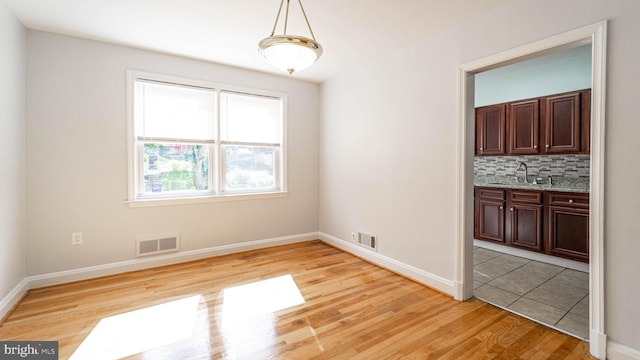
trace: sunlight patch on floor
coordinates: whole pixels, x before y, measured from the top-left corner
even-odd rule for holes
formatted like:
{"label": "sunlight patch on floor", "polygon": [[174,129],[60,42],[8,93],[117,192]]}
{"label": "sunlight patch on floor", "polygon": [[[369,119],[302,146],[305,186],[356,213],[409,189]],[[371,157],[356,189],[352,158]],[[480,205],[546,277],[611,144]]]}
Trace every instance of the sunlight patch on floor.
{"label": "sunlight patch on floor", "polygon": [[193,333],[198,307],[201,298],[200,294],[186,298],[157,305],[125,313],[103,318],[99,322],[70,358],[74,360],[87,359],[117,359],[136,354],[190,338]]}
{"label": "sunlight patch on floor", "polygon": [[224,338],[225,356],[230,358],[247,357],[263,357],[262,351],[266,351],[274,345],[278,335],[274,329],[275,312],[305,303],[304,299],[291,275],[282,276],[224,289],[223,294],[223,306],[220,330]]}
{"label": "sunlight patch on floor", "polygon": [[291,275],[282,276],[225,289],[223,301],[223,313],[224,317],[236,321],[246,320],[301,304],[305,302]]}

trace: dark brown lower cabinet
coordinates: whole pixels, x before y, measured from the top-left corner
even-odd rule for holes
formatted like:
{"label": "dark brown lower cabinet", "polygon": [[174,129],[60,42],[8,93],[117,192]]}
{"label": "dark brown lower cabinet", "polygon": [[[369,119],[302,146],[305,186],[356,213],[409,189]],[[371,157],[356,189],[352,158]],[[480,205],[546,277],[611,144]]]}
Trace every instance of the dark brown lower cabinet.
{"label": "dark brown lower cabinet", "polygon": [[584,262],[589,262],[589,199],[588,194],[576,193],[548,193],[548,233],[546,249],[547,254],[563,257]]}
{"label": "dark brown lower cabinet", "polygon": [[543,194],[541,191],[509,190],[507,206],[509,210],[506,221],[507,242],[513,246],[540,252],[543,248]]}
{"label": "dark brown lower cabinet", "polygon": [[476,239],[483,240],[579,261],[588,262],[589,258],[589,195],[582,193],[555,192],[511,189],[484,188],[476,187],[475,192],[475,215],[474,234]]}
{"label": "dark brown lower cabinet", "polygon": [[478,188],[476,194],[476,220],[477,238],[484,240],[501,243],[505,244],[504,229],[504,208],[505,190],[497,189],[490,189]]}

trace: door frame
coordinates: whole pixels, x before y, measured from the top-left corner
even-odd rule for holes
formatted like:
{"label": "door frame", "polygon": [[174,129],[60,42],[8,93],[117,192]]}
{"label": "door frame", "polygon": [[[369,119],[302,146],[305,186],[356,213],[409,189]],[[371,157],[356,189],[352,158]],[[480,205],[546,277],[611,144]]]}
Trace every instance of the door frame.
{"label": "door frame", "polygon": [[480,72],[519,62],[543,55],[579,46],[592,44],[592,81],[590,183],[590,242],[589,283],[590,287],[589,302],[589,329],[590,351],[593,356],[603,360],[606,356],[605,309],[604,258],[605,130],[606,64],[607,20],[600,22],[463,64],[458,67],[458,101],[457,148],[456,235],[456,260],[454,298],[460,300],[466,300],[473,297],[473,180],[474,137],[474,75]]}

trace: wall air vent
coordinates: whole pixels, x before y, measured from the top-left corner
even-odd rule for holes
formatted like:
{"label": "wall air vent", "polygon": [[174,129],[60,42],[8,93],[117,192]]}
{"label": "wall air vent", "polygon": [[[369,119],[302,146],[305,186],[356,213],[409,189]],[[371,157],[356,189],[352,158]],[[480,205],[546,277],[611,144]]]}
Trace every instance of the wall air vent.
{"label": "wall air vent", "polygon": [[152,235],[139,238],[136,242],[136,256],[138,257],[165,253],[179,251],[179,235],[176,233],[170,234]]}
{"label": "wall air vent", "polygon": [[377,250],[378,240],[376,235],[371,234],[363,232],[358,232],[357,235],[357,240],[358,244],[369,249],[373,250],[377,252]]}

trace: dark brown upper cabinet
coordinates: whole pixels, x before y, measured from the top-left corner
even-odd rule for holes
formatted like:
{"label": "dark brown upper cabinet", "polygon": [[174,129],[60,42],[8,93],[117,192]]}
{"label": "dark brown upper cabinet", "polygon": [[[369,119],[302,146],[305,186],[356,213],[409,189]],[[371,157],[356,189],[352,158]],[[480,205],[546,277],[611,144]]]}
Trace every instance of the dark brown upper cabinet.
{"label": "dark brown upper cabinet", "polygon": [[581,149],[581,96],[580,92],[574,92],[557,96],[552,96],[544,98],[546,110],[545,125],[546,129],[545,134],[545,153],[552,154],[580,153]]}
{"label": "dark brown upper cabinet", "polygon": [[500,104],[481,107],[476,109],[476,155],[506,155],[506,146],[505,142],[506,126],[506,104]]}
{"label": "dark brown upper cabinet", "polygon": [[539,99],[510,103],[509,102],[508,113],[509,137],[509,146],[508,153],[515,155],[539,154],[539,122],[540,118],[539,113]]}
{"label": "dark brown upper cabinet", "polygon": [[582,90],[581,94],[582,110],[581,108],[582,126],[582,132],[581,141],[582,153],[589,154],[590,152],[590,141],[591,101],[591,89]]}
{"label": "dark brown upper cabinet", "polygon": [[476,108],[476,155],[526,155],[549,154],[588,154],[590,150],[590,105],[591,89],[586,89],[525,100],[486,106]]}

